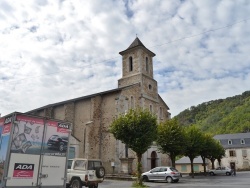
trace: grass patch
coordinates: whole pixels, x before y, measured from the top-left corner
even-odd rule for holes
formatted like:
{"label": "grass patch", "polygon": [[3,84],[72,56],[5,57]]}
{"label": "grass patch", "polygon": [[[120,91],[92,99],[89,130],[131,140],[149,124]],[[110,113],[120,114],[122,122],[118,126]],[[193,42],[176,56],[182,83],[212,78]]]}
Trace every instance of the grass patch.
{"label": "grass patch", "polygon": [[150,187],[142,183],[142,185],[139,185],[139,182],[135,181],[134,183],[133,181],[132,187],[135,188],[141,188]]}

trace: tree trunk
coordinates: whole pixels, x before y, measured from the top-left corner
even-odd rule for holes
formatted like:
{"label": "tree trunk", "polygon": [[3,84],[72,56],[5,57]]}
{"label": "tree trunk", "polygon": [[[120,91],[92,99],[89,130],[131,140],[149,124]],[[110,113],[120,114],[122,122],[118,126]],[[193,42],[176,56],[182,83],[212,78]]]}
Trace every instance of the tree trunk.
{"label": "tree trunk", "polygon": [[218,161],[219,166],[221,166],[221,159],[217,159]]}
{"label": "tree trunk", "polygon": [[203,163],[204,175],[206,176],[207,175],[206,172],[206,163],[205,162],[206,158],[202,156],[201,156]]}
{"label": "tree trunk", "polygon": [[214,164],[215,159],[210,159],[212,164],[212,169],[215,169]]}
{"label": "tree trunk", "polygon": [[141,176],[142,172],[142,166],[141,162],[142,154],[138,154],[137,152],[136,156],[137,154],[137,162],[138,160],[137,169],[137,179],[140,186],[142,186],[142,180]]}
{"label": "tree trunk", "polygon": [[173,154],[171,154],[169,155],[172,163],[172,167],[176,168],[175,167],[175,157],[177,157]]}
{"label": "tree trunk", "polygon": [[191,164],[191,172],[192,178],[194,178],[194,174],[193,165],[193,158],[190,158]]}

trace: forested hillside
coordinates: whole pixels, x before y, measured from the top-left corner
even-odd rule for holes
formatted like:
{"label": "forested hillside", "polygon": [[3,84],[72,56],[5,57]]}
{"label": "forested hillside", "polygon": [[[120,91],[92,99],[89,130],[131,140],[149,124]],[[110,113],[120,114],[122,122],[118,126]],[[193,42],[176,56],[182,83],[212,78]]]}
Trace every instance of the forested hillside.
{"label": "forested hillside", "polygon": [[182,125],[187,126],[185,125],[196,124],[203,131],[212,133],[213,135],[218,134],[233,133],[250,132],[250,91],[246,91],[241,95],[237,95],[233,97],[229,97],[225,99],[220,99],[202,103],[196,106],[193,106],[183,111],[175,117],[177,118]]}

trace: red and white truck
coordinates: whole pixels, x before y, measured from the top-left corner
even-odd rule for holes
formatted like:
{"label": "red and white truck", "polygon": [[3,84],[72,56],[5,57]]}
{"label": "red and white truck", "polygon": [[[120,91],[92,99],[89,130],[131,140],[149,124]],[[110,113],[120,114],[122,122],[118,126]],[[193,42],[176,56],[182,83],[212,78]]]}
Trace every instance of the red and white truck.
{"label": "red and white truck", "polygon": [[72,124],[68,122],[41,117],[15,112],[0,118],[0,188],[4,188],[6,187],[10,188],[19,187],[17,188],[39,187],[62,188],[66,186],[67,168],[67,164],[70,132]]}

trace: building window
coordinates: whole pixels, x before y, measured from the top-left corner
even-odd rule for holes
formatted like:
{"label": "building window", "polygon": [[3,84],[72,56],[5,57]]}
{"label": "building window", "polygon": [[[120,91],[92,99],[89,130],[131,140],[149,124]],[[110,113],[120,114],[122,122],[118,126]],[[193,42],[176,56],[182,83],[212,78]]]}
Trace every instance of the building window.
{"label": "building window", "polygon": [[242,150],[242,155],[243,157],[247,157],[247,150]]}
{"label": "building window", "polygon": [[71,159],[75,158],[76,157],[75,154],[75,147],[70,147],[69,150],[68,158]]}
{"label": "building window", "polygon": [[249,165],[250,166],[248,161],[243,161],[243,168],[248,169],[249,169]]}
{"label": "building window", "polygon": [[183,172],[187,172],[187,165],[181,165],[181,171]]}
{"label": "building window", "polygon": [[131,96],[131,102],[130,100],[131,104],[131,109],[134,109],[134,98],[135,97]]}
{"label": "building window", "polygon": [[232,145],[232,140],[228,140],[228,145]]}
{"label": "building window", "polygon": [[161,120],[162,118],[162,107],[160,107],[160,111],[159,114],[160,112],[159,116]]}
{"label": "building window", "polygon": [[149,71],[148,58],[147,56],[146,58],[146,72],[148,72]]}
{"label": "building window", "polygon": [[236,157],[236,153],[235,150],[230,150],[229,152],[229,156],[232,157]]}
{"label": "building window", "polygon": [[199,172],[199,165],[195,164],[197,165],[193,165],[194,172]]}
{"label": "building window", "polygon": [[152,114],[153,110],[152,105],[150,105],[149,108],[149,109]]}
{"label": "building window", "polygon": [[245,140],[243,139],[241,139],[241,144],[245,144]]}
{"label": "building window", "polygon": [[149,89],[150,91],[152,89],[152,85],[150,83],[148,87]]}
{"label": "building window", "polygon": [[133,59],[130,55],[129,60],[129,70],[130,72],[133,71]]}

